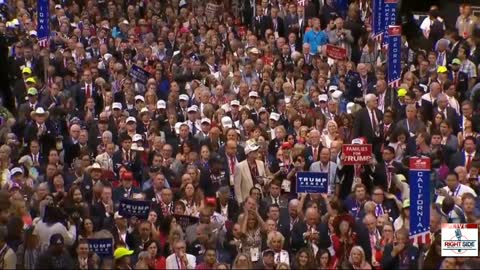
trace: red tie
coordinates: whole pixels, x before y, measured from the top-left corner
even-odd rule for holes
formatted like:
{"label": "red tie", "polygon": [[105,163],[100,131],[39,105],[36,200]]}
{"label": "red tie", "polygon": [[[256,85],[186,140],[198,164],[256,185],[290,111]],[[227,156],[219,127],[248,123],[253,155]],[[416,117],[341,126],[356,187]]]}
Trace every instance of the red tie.
{"label": "red tie", "polygon": [[230,169],[232,174],[236,173],[235,172],[235,161],[233,157],[230,157]]}
{"label": "red tie", "polygon": [[87,84],[86,87],[86,96],[87,98],[91,97],[91,95],[90,84]]}
{"label": "red tie", "polygon": [[316,161],[317,161],[318,157],[318,148],[316,147],[314,147],[313,152],[313,160]]}
{"label": "red tie", "polygon": [[467,158],[466,167],[467,171],[470,171],[471,164],[472,160],[472,158],[471,154],[467,154]]}
{"label": "red tie", "polygon": [[458,81],[458,72],[454,72],[454,80],[453,78],[454,85],[457,85]]}

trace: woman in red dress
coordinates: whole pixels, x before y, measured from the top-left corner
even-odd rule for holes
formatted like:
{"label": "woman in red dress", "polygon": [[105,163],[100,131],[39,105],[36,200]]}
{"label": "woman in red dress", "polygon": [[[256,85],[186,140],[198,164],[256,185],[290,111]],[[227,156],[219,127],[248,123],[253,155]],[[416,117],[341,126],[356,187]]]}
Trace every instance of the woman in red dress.
{"label": "woman in red dress", "polygon": [[147,251],[150,257],[149,264],[149,269],[166,269],[166,261],[165,257],[161,256],[159,250],[159,243],[153,240],[148,240],[144,245],[144,251]]}
{"label": "woman in red dress", "polygon": [[333,247],[334,249],[336,258],[339,263],[346,261],[348,261],[350,252],[353,246],[355,246],[357,241],[357,237],[355,232],[353,232],[354,219],[351,215],[347,214],[336,216],[333,222],[335,232],[332,238]]}

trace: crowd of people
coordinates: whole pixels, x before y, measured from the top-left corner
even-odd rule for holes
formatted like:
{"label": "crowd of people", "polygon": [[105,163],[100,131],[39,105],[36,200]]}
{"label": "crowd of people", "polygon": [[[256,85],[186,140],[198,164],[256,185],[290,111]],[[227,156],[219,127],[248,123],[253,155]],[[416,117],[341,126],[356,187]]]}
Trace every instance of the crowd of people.
{"label": "crowd of people", "polygon": [[[339,1],[331,0],[215,0],[49,1],[50,33],[48,47],[38,42],[36,0],[9,0],[5,2],[7,12],[0,22],[0,34],[9,37],[8,77],[16,108],[0,107],[0,269],[427,269],[477,269],[480,265],[480,258],[441,257],[442,223],[480,223],[479,179],[480,161],[480,90],[480,21],[467,3],[459,6],[457,24],[447,25],[435,5],[417,25],[424,47],[402,38],[402,74],[399,88],[388,84],[388,53],[372,32],[372,0]],[[410,236],[410,210],[409,157],[430,157],[431,163],[430,242],[412,243]],[[298,172],[327,172],[328,193],[297,193],[296,177]],[[372,159],[367,165],[345,165],[342,161],[342,145],[358,142],[372,145]],[[122,202],[148,202],[148,217],[124,214]],[[342,60],[329,58],[325,49],[327,44],[344,48],[347,56]],[[111,240],[111,248],[100,254],[94,240]]]}

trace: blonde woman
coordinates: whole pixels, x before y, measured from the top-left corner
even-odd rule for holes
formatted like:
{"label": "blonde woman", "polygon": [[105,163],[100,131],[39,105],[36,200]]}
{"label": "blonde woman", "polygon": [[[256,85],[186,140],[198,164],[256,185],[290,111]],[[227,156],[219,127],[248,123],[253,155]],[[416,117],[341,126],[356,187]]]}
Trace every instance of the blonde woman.
{"label": "blonde woman", "polygon": [[349,258],[349,263],[352,265],[353,269],[371,270],[372,268],[370,264],[366,261],[365,253],[362,247],[358,246],[354,246],[351,250]]}
{"label": "blonde woman", "polygon": [[288,265],[290,264],[289,255],[288,251],[284,250],[283,248],[285,239],[283,235],[280,232],[276,231],[272,231],[268,234],[267,243],[268,247],[272,249],[275,253],[274,255],[274,259],[277,265],[277,267],[280,263],[284,263]]}
{"label": "blonde woman", "polygon": [[150,109],[151,108],[156,108],[156,106],[158,99],[155,90],[155,84],[150,84],[146,93],[145,94],[145,106]]}
{"label": "blonde woman", "polygon": [[333,120],[329,120],[327,123],[326,127],[323,131],[321,137],[322,145],[327,148],[330,148],[333,141],[337,140],[339,137],[338,128],[338,124]]}
{"label": "blonde woman", "polygon": [[0,186],[4,186],[10,178],[10,172],[9,168],[10,166],[10,162],[11,148],[7,145],[2,145],[0,148]]}
{"label": "blonde woman", "polygon": [[237,270],[238,269],[253,269],[253,265],[250,259],[250,258],[251,257],[244,253],[239,253],[241,254],[238,254],[233,263],[232,268],[233,269]]}

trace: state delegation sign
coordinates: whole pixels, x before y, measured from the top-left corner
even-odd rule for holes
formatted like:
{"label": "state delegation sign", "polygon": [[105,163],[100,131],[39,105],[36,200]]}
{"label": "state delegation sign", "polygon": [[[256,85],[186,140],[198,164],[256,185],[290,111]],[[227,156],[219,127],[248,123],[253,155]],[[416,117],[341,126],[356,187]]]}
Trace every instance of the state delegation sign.
{"label": "state delegation sign", "polygon": [[342,146],[342,159],[343,165],[359,165],[368,164],[370,161],[372,157],[372,145],[370,144],[346,144]]}

